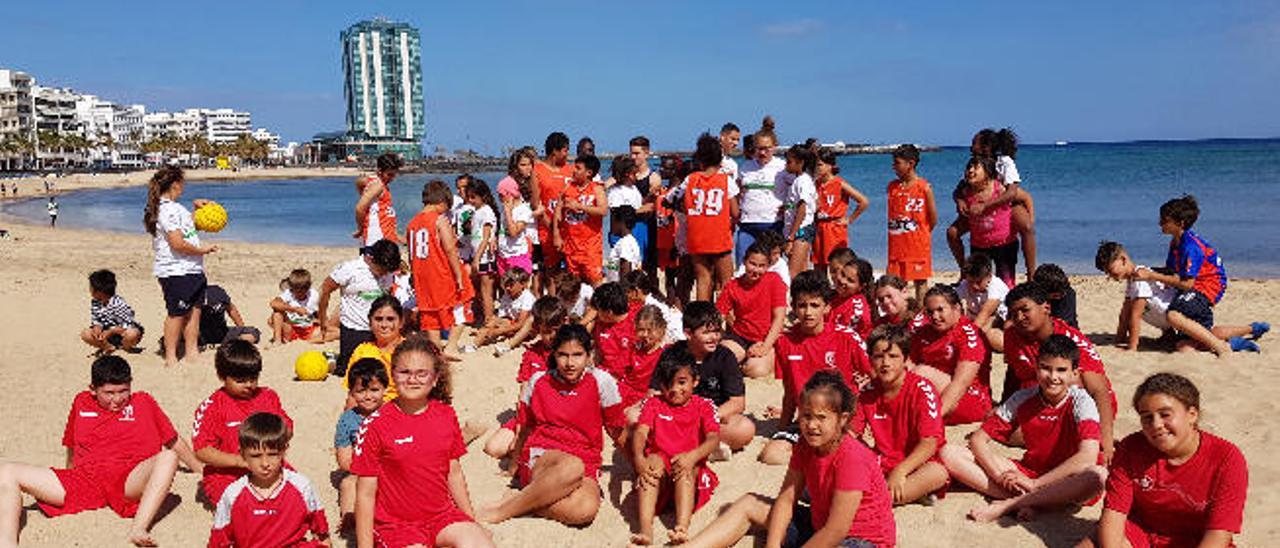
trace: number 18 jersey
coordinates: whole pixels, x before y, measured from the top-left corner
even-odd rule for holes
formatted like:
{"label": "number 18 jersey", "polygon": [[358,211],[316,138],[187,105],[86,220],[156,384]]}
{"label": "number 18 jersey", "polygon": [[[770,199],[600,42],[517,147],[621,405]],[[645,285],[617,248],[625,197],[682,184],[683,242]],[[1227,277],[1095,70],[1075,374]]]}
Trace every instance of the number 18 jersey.
{"label": "number 18 jersey", "polygon": [[683,202],[688,227],[687,244],[689,254],[717,254],[731,251],[734,247],[730,206],[730,200],[736,198],[738,191],[737,185],[723,173],[715,173],[708,175],[702,172],[694,172],[685,179]]}

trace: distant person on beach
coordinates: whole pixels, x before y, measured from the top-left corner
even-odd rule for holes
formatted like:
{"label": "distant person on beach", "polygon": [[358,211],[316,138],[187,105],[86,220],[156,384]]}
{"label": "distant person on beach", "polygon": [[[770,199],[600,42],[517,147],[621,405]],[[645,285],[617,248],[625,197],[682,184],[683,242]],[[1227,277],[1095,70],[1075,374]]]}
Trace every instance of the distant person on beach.
{"label": "distant person on beach", "polygon": [[799,144],[788,149],[786,153],[784,182],[787,189],[785,204],[783,233],[787,239],[787,248],[789,271],[792,278],[809,268],[812,249],[816,234],[815,221],[818,197],[813,175],[817,162],[816,153],[810,148]]}
{"label": "distant person on beach", "polygon": [[555,273],[559,271],[563,257],[559,248],[555,246],[552,236],[552,225],[557,214],[560,197],[564,189],[573,178],[574,165],[567,162],[569,147],[569,137],[561,132],[553,132],[547,136],[544,145],[545,159],[534,164],[534,182],[531,202],[536,209],[535,216],[537,223],[539,244],[535,245],[533,251],[533,261],[540,263],[539,280],[535,285],[544,294],[552,294],[556,291],[552,281]]}
{"label": "distant person on beach", "polygon": [[687,222],[682,203],[674,199],[674,192],[689,173],[690,169],[679,155],[663,155],[660,166],[660,173],[663,179],[663,185],[654,191],[656,225],[655,240],[655,259],[653,266],[661,272],[668,304],[680,308],[687,299],[693,285],[690,260],[687,253]]}
{"label": "distant person on beach", "polygon": [[[200,306],[207,286],[202,257],[219,249],[217,245],[201,246],[190,211],[177,202],[185,187],[183,171],[176,166],[166,166],[159,169],[150,179],[147,202],[143,219],[144,228],[152,235],[154,252],[153,273],[158,279],[163,292],[167,313],[163,328],[165,361],[166,368],[179,365],[177,346],[180,340],[185,341],[184,359],[194,360],[199,352]],[[193,202],[195,209],[203,206],[208,201],[199,199]]]}
{"label": "distant person on beach", "polygon": [[1046,263],[1037,267],[1036,272],[1032,274],[1031,280],[1040,284],[1048,294],[1051,315],[1062,320],[1073,328],[1079,328],[1077,309],[1077,297],[1068,277],[1061,267],[1052,263]]}
{"label": "distant person on beach", "polygon": [[271,314],[268,324],[272,330],[272,342],[285,343],[296,340],[303,340],[316,343],[323,342],[323,331],[317,320],[319,301],[318,291],[312,287],[312,277],[308,270],[299,268],[292,271],[280,284],[282,292],[270,302]]}
{"label": "distant person on beach", "polygon": [[466,201],[474,209],[469,222],[470,245],[468,247],[471,251],[470,263],[474,286],[478,292],[481,317],[476,320],[483,325],[492,322],[494,315],[495,290],[497,274],[497,237],[502,227],[497,217],[499,207],[487,183],[479,179],[474,179],[466,188]]}
{"label": "distant person on beach", "polygon": [[81,332],[81,339],[102,354],[110,354],[118,348],[130,353],[138,352],[137,346],[145,330],[136,320],[134,312],[128,303],[116,293],[117,283],[115,274],[109,270],[98,270],[89,275],[90,294],[91,298],[90,311],[91,326]]}
{"label": "distant person on beach", "polygon": [[733,260],[734,264],[741,264],[748,247],[767,229],[782,233],[781,213],[787,189],[780,180],[785,168],[785,160],[773,156],[777,143],[774,120],[769,115],[763,119],[761,127],[752,137],[752,156],[741,165],[736,186],[742,191],[738,199],[741,214],[737,221],[737,236]]}
{"label": "distant person on beach", "polygon": [[47,210],[50,220],[50,228],[56,228],[56,223],[59,210],[59,205],[57,202],[55,197],[50,196],[47,205]]}
{"label": "distant person on beach", "polygon": [[422,193],[423,209],[411,219],[407,228],[408,254],[419,312],[419,327],[438,348],[444,351],[443,333],[449,332],[452,347],[456,348],[457,335],[460,331],[454,328],[467,322],[470,305],[474,292],[457,253],[458,243],[447,213],[450,202],[450,192],[444,181],[434,180],[424,185]]}
{"label": "distant person on beach", "polygon": [[1105,501],[1096,532],[1076,548],[1180,546],[1233,546],[1233,536],[1242,530],[1249,480],[1248,465],[1240,449],[1227,440],[1202,430],[1200,426],[1201,411],[1199,389],[1187,378],[1171,373],[1159,373],[1146,378],[1135,391],[1132,404],[1139,417],[1141,429],[1120,441],[1107,479]]}
{"label": "distant person on beach", "polygon": [[738,203],[739,189],[737,184],[720,171],[722,152],[718,139],[704,132],[698,139],[693,159],[697,170],[690,174],[671,195],[684,213],[687,225],[687,248],[691,259],[696,286],[696,300],[711,301],[717,291],[733,277],[734,265],[732,253],[734,247],[733,228],[739,215]]}
{"label": "distant person on beach", "polygon": [[1028,279],[1035,272],[1037,259],[1034,211],[1025,200],[1031,196],[1020,186],[1022,181],[1015,162],[1017,153],[1018,137],[1012,129],[1005,128],[998,131],[986,128],[976,133],[972,141],[970,151],[973,156],[993,158],[996,162],[994,176],[1003,184],[1003,190],[993,199],[966,200],[962,194],[965,186],[964,180],[956,188],[952,195],[958,214],[956,221],[949,227],[946,234],[949,247],[959,266],[963,265],[965,253],[961,236],[972,229],[970,215],[982,216],[990,209],[1009,205],[1012,228],[1017,232],[1026,266],[1026,272]]}
{"label": "distant person on beach", "polygon": [[603,185],[595,180],[600,168],[600,161],[594,156],[588,155],[575,158],[573,177],[564,187],[557,204],[552,229],[552,240],[556,249],[563,253],[565,268],[593,286],[600,284],[603,279],[603,218],[607,212],[607,199]]}
{"label": "distant person on beach", "polygon": [[520,268],[530,273],[536,273],[537,269],[532,259],[532,247],[537,245],[538,237],[535,219],[536,212],[529,204],[534,163],[537,161],[536,154],[532,148],[526,147],[514,152],[508,163],[508,176],[498,182],[497,191],[501,203],[500,214],[500,229],[497,240],[497,263],[499,277],[513,268]]}
{"label": "distant person on beach", "polygon": [[321,285],[318,315],[321,326],[327,326],[330,297],[334,291],[341,290],[339,341],[339,354],[333,374],[345,375],[348,360],[357,345],[374,340],[368,321],[370,307],[377,298],[387,293],[391,286],[393,274],[401,263],[399,248],[394,242],[384,239],[362,249],[361,256],[338,264]]}
{"label": "distant person on beach", "polygon": [[721,172],[727,174],[731,180],[737,181],[739,172],[739,166],[736,160],[732,157],[738,146],[738,142],[742,137],[740,128],[732,122],[726,122],[722,127],[720,131],[719,136],[722,152]]}
{"label": "distant person on beach", "polygon": [[932,189],[928,181],[918,176],[915,170],[920,160],[919,148],[910,144],[904,144],[894,150],[892,167],[897,178],[890,182],[886,188],[888,220],[888,262],[886,272],[914,284],[916,301],[923,301],[928,279],[933,275],[931,236],[938,220]]}
{"label": "distant person on beach", "polygon": [[1115,345],[1125,351],[1138,349],[1142,322],[1162,330],[1162,339],[1173,338],[1176,348],[1180,350],[1204,348],[1218,350],[1224,341],[1232,351],[1260,351],[1258,345],[1245,336],[1255,340],[1270,330],[1270,325],[1265,322],[1254,322],[1247,326],[1214,325],[1206,330],[1203,325],[1183,317],[1178,319],[1183,329],[1175,330],[1171,322],[1171,306],[1177,299],[1178,289],[1162,282],[1139,279],[1138,272],[1149,267],[1135,264],[1123,246],[1115,242],[1103,242],[1098,249],[1094,265],[1111,279],[1126,282],[1125,296],[1118,318]]}
{"label": "distant person on beach", "polygon": [[[260,330],[255,327],[245,325],[243,318],[230,296],[223,288],[217,285],[207,285],[201,306],[200,327],[200,342],[201,346],[212,345],[218,345],[234,339],[240,339],[256,344],[260,339]],[[233,326],[227,326],[228,316],[232,320]]]}
{"label": "distant person on beach", "polygon": [[134,546],[157,546],[150,528],[170,490],[180,460],[176,450],[182,442],[170,420],[151,395],[141,391],[133,392],[131,368],[122,357],[102,356],[91,364],[89,387],[73,399],[62,442],[66,450],[65,469],[9,462],[0,463],[0,493],[5,494],[0,504],[0,544],[17,547],[23,510],[22,493],[30,494],[44,514],[53,517],[110,507],[119,517],[134,518],[127,537]]}
{"label": "distant person on beach", "polygon": [[[1008,286],[1016,285],[1016,273],[1018,253],[1018,232],[1013,228],[1012,207],[1008,202],[989,205],[985,202],[997,201],[1004,191],[1004,185],[997,177],[995,158],[988,156],[972,156],[966,167],[964,181],[959,195],[969,207],[966,219],[970,234],[970,254],[980,253],[993,259],[996,275]],[[1021,207],[1034,214],[1034,205],[1029,195],[1015,187],[1015,195]]]}
{"label": "distant person on beach", "polygon": [[384,153],[376,159],[376,174],[364,176],[357,180],[356,188],[360,197],[355,206],[355,216],[357,231],[352,235],[360,240],[361,246],[368,246],[381,239],[386,239],[400,244],[390,185],[404,164],[399,155],[392,153]]}
{"label": "distant person on beach", "polygon": [[[865,195],[843,178],[839,176],[840,170],[837,163],[838,157],[833,151],[823,150],[818,152],[814,175],[817,196],[817,206],[815,214],[816,232],[813,244],[813,262],[816,268],[825,267],[828,263],[828,257],[834,250],[848,247],[848,227],[863,214],[869,205],[869,201]],[[851,213],[849,209],[850,199],[856,204]]]}

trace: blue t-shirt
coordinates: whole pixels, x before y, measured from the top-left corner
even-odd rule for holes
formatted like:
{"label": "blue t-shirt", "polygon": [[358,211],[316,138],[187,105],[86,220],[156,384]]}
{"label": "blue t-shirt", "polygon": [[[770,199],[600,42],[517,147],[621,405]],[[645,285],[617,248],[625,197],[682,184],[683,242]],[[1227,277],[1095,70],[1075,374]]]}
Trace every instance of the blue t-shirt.
{"label": "blue t-shirt", "polygon": [[352,447],[355,443],[359,428],[366,416],[359,414],[355,408],[344,411],[340,416],[335,429],[334,447],[339,448]]}
{"label": "blue t-shirt", "polygon": [[1182,279],[1194,279],[1193,290],[1201,293],[1214,304],[1219,302],[1225,292],[1227,280],[1223,263],[1215,248],[1200,236],[1191,230],[1186,230],[1179,240],[1171,241],[1166,261],[1166,267],[1173,271]]}

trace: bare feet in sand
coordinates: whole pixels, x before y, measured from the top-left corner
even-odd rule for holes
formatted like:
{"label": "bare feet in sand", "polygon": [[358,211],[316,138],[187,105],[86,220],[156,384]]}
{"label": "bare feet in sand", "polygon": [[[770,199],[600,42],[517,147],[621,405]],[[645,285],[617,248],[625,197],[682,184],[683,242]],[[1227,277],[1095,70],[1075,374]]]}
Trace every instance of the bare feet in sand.
{"label": "bare feet in sand", "polygon": [[998,501],[989,504],[971,509],[967,514],[968,518],[980,523],[985,523],[994,521],[1005,513],[1007,505],[1002,501]]}
{"label": "bare feet in sand", "polygon": [[649,546],[652,544],[651,536],[640,533],[630,535],[630,547]]}
{"label": "bare feet in sand", "polygon": [[158,546],[158,544],[149,532],[144,530],[130,530],[128,536],[129,542],[135,546],[144,547],[151,547]]}
{"label": "bare feet in sand", "polygon": [[678,525],[668,532],[669,544],[683,544],[689,540],[688,530],[687,526],[680,526]]}

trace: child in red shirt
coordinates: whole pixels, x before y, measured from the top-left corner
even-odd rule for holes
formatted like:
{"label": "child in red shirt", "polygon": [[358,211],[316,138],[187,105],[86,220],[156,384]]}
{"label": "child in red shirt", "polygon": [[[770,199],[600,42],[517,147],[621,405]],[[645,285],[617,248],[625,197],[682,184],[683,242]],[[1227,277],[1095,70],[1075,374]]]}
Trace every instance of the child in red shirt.
{"label": "child in red shirt", "polygon": [[[560,327],[567,322],[568,310],[559,299],[553,296],[543,296],[536,301],[531,312],[533,329],[539,338],[524,350],[516,379],[520,386],[519,393],[523,393],[529,381],[535,374],[546,371],[551,357],[550,345]],[[509,456],[518,435],[518,423],[515,417],[502,424],[486,443],[483,451],[495,459],[501,459]]]}
{"label": "child in red shirt", "polygon": [[[799,400],[800,422],[804,424],[803,443],[798,443],[776,500],[752,493],[743,496],[689,542],[695,546],[732,546],[750,529],[767,528],[765,546],[856,546],[893,547],[896,543],[896,529],[891,499],[875,455],[846,431],[854,411],[854,394],[836,371],[819,371],[809,379]],[[796,503],[805,491],[810,501],[808,509]]]}
{"label": "child in red shirt", "polygon": [[261,356],[253,344],[242,340],[233,340],[219,346],[215,359],[215,367],[218,378],[223,382],[223,387],[213,393],[194,411],[192,442],[196,457],[205,464],[200,488],[211,505],[218,502],[228,485],[242,477],[248,472],[246,463],[239,453],[239,441],[238,427],[248,416],[258,412],[274,413],[282,416],[292,429],[292,421],[284,410],[277,394],[269,388],[257,385],[262,368]]}
{"label": "child in red shirt", "polygon": [[918,148],[910,144],[898,146],[893,153],[893,170],[897,178],[889,183],[886,189],[888,220],[888,261],[886,272],[914,283],[916,300],[923,300],[927,281],[932,276],[931,247],[931,234],[938,221],[938,216],[931,187],[928,181],[918,176],[915,170],[921,158]]}
{"label": "child in red shirt", "polygon": [[940,391],[941,410],[947,425],[970,423],[983,420],[992,406],[990,383],[991,352],[980,329],[965,314],[957,291],[951,285],[937,284],[926,293],[925,312],[929,322],[915,331],[910,350],[910,357],[915,366],[912,372],[930,380]]}
{"label": "child in red shirt", "polygon": [[858,394],[858,404],[849,431],[856,436],[863,436],[865,430],[870,429],[880,467],[885,476],[894,504],[906,504],[943,490],[950,479],[937,453],[946,442],[939,397],[932,383],[927,379],[907,370],[906,350],[909,340],[904,331],[895,327],[882,327],[874,331],[868,343],[875,378]]}
{"label": "child in red shirt", "polygon": [[88,389],[74,397],[62,441],[67,450],[67,468],[52,468],[16,463],[0,463],[0,490],[8,498],[0,504],[0,543],[17,547],[22,509],[21,492],[32,495],[43,512],[51,518],[109,506],[118,516],[134,518],[127,538],[136,546],[155,546],[155,541],[149,530],[162,502],[167,496],[178,465],[178,446],[184,444],[163,411],[148,393],[131,391],[131,366],[120,356],[108,355],[96,359],[91,366],[91,381]]}
{"label": "child in red shirt", "polygon": [[603,280],[603,236],[602,219],[608,210],[606,194],[602,185],[592,179],[599,173],[600,163],[596,156],[586,155],[575,158],[573,178],[563,189],[553,221],[552,234],[554,245],[563,251],[566,269],[575,274],[591,285],[597,285]]}
{"label": "child in red shirt", "polygon": [[595,344],[595,365],[618,380],[624,377],[627,368],[633,361],[635,327],[625,289],[618,282],[608,282],[597,287],[590,299],[592,308],[597,312],[591,330]]}
{"label": "child in red shirt", "polygon": [[516,477],[523,488],[516,494],[480,510],[477,516],[482,522],[499,523],[511,518],[532,513],[570,525],[584,525],[594,520],[601,501],[601,493],[597,477],[602,461],[604,432],[620,447],[625,423],[618,386],[614,378],[604,371],[591,366],[592,337],[584,327],[573,323],[560,327],[553,343],[553,364],[548,371],[536,374],[522,392],[518,416],[520,432],[513,454],[518,455]]}
{"label": "child in red shirt", "polygon": [[799,274],[792,282],[790,291],[795,323],[778,341],[775,347],[775,367],[784,389],[781,410],[771,409],[779,421],[778,431],[760,452],[759,460],[767,464],[780,465],[790,461],[792,447],[800,442],[800,428],[796,421],[797,405],[804,387],[811,376],[820,371],[829,370],[837,372],[848,386],[860,387],[871,379],[872,368],[862,340],[854,331],[826,324],[825,319],[833,292],[824,273],[811,270]]}
{"label": "child in red shirt", "polygon": [[653,376],[655,383],[663,387],[659,394],[644,401],[639,420],[631,439],[632,462],[636,464],[639,517],[639,532],[631,537],[633,545],[650,545],[653,541],[653,519],[656,512],[674,502],[676,518],[675,527],[667,534],[674,545],[688,541],[688,529],[693,512],[709,500],[718,482],[716,475],[706,466],[707,457],[718,447],[720,426],[714,402],[693,393],[698,380],[696,363],[689,353],[669,353],[659,364]]}
{"label": "child in red shirt", "polygon": [[754,378],[767,376],[774,361],[773,348],[782,332],[787,310],[787,286],[777,274],[768,270],[768,250],[759,242],[754,242],[747,250],[744,256],[744,274],[729,281],[719,295],[717,305],[729,328],[722,344],[731,351],[742,365],[744,375]]}
{"label": "child in red shirt", "polygon": [[634,337],[632,345],[631,362],[622,372],[618,382],[628,424],[635,424],[639,417],[644,400],[649,399],[651,382],[663,352],[668,346],[665,341],[666,333],[666,320],[661,309],[653,305],[644,305],[633,315],[634,327]]}
{"label": "child in red shirt", "polygon": [[[1053,335],[1042,345],[1037,368],[1037,387],[1020,390],[1001,404],[969,438],[968,448],[948,444],[942,451],[942,458],[953,478],[996,500],[982,507],[972,509],[967,516],[979,522],[992,521],[1007,513],[1017,512],[1020,518],[1030,518],[1038,508],[1097,502],[1107,477],[1099,442],[1100,432],[1098,409],[1086,391],[1077,386],[1080,353],[1075,343],[1064,335]],[[1021,460],[1012,460],[992,450],[989,443],[993,440],[1008,444],[1013,433],[1020,429],[1027,449]]]}
{"label": "child in red shirt", "polygon": [[[248,473],[228,486],[216,506],[208,548],[270,546],[311,547],[330,546],[328,525],[321,502],[309,480],[300,474],[282,466],[292,433],[283,417],[270,413],[256,413],[246,418],[238,427],[239,453],[247,464]],[[313,539],[306,541],[308,531]]]}
{"label": "child in red shirt", "polygon": [[836,293],[826,320],[830,323],[856,331],[865,340],[870,334],[873,328],[872,311],[869,296],[874,279],[871,264],[867,261],[859,258],[849,248],[839,248],[829,255],[828,272]]}
{"label": "child in red shirt", "polygon": [[1107,481],[1104,508],[1094,540],[1087,539],[1079,546],[1124,546],[1126,540],[1132,548],[1198,546],[1232,546],[1233,535],[1241,531],[1248,487],[1248,468],[1244,457],[1236,445],[1199,429],[1199,391],[1191,381],[1177,374],[1159,373],[1148,378],[1136,389],[1133,401],[1143,429],[1119,442]]}

